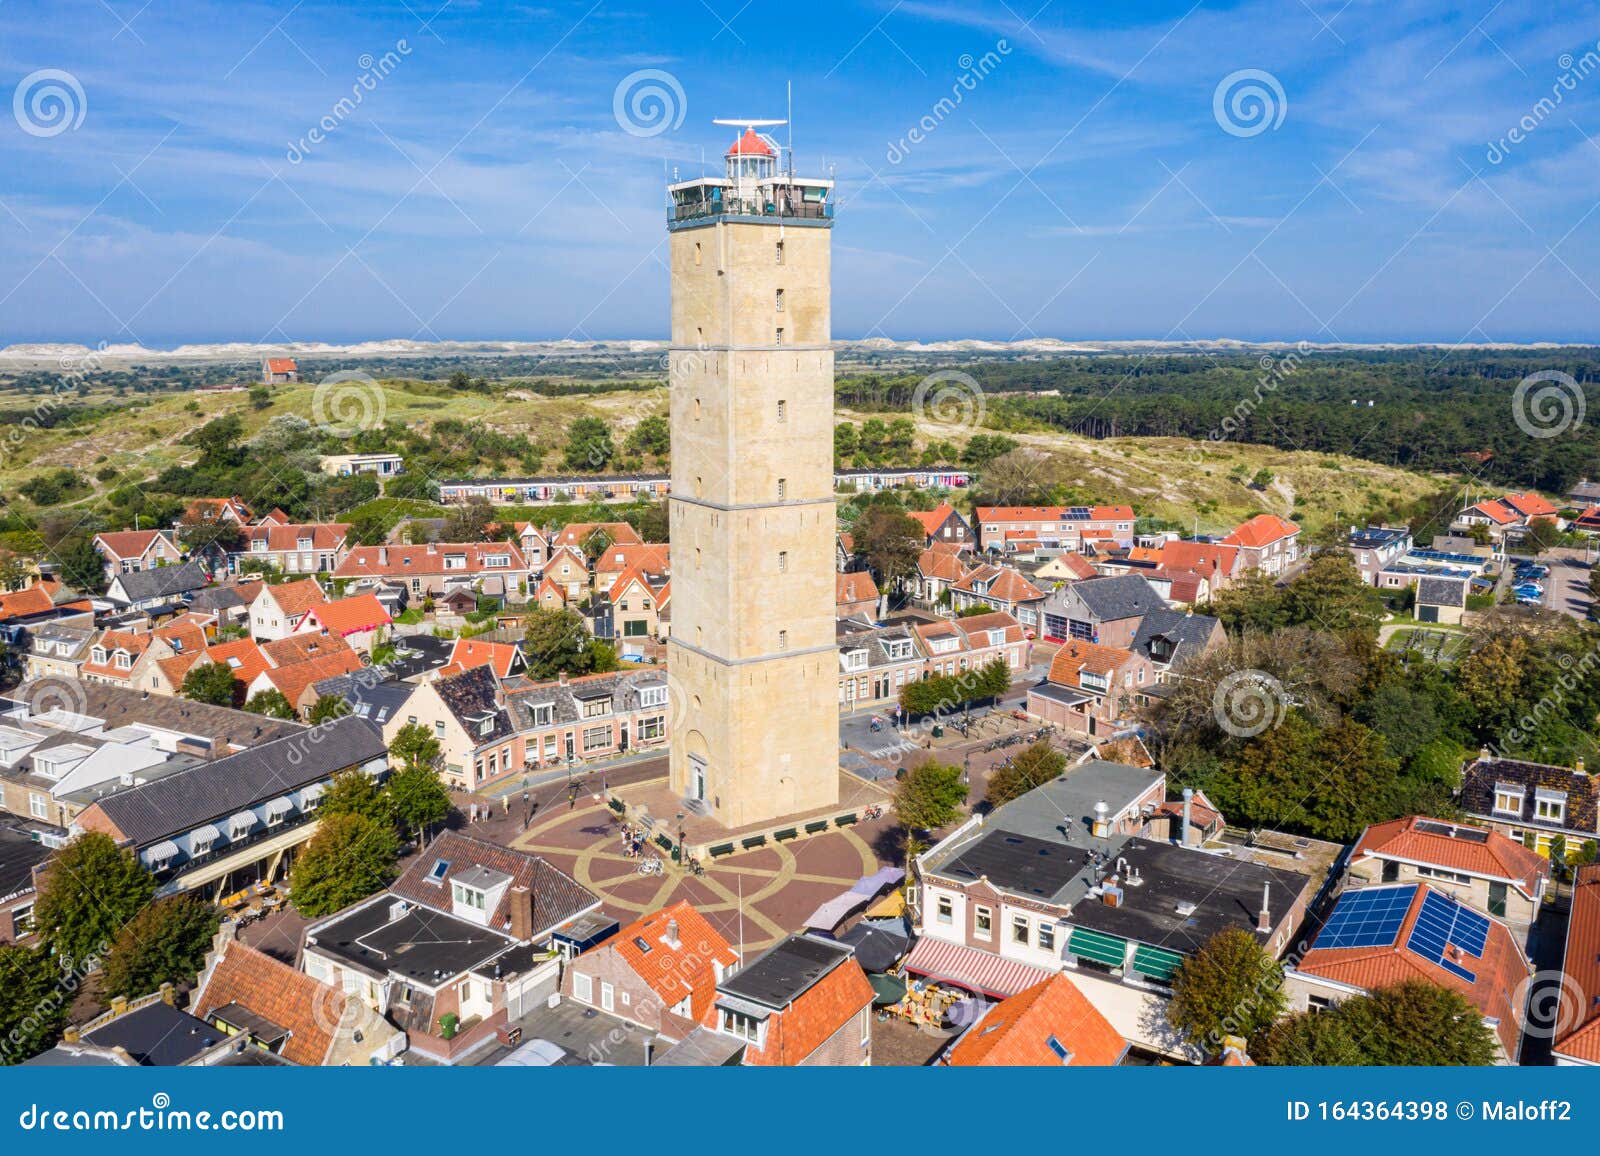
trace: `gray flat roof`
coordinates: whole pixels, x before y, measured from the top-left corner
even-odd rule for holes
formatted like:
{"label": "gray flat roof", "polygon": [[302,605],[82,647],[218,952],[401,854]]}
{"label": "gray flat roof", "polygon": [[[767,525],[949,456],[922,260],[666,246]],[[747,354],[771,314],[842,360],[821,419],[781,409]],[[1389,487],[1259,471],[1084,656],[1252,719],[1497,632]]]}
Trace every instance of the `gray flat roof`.
{"label": "gray flat roof", "polygon": [[718,996],[726,994],[768,1009],[779,1010],[787,1006],[852,954],[852,950],[844,945],[804,935],[790,935],[742,968],[726,977],[718,986]]}

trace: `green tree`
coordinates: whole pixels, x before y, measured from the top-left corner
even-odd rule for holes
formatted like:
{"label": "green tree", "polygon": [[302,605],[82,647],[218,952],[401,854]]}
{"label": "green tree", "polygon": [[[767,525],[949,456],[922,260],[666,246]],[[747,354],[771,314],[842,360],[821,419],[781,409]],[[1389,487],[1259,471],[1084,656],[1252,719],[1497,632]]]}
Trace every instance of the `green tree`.
{"label": "green tree", "polygon": [[1189,1042],[1211,1054],[1219,1053],[1225,1036],[1238,1036],[1247,1040],[1274,1022],[1285,1008],[1282,967],[1258,942],[1253,934],[1235,927],[1216,933],[1200,949],[1182,962],[1172,980],[1173,997],[1167,1011],[1169,1022],[1186,1036]]}
{"label": "green tree", "polygon": [[317,832],[301,852],[291,873],[291,893],[294,906],[302,915],[313,918],[331,914],[386,887],[394,878],[399,845],[392,823],[375,821],[361,814],[334,814],[321,817]]}
{"label": "green tree", "polygon": [[194,979],[203,966],[221,920],[216,908],[191,895],[180,895],[151,902],[125,925],[113,941],[104,969],[100,990],[104,995],[121,995],[131,999],[156,991],[164,982],[179,985]]}
{"label": "green tree", "polygon": [[315,725],[352,714],[351,709],[347,701],[340,695],[323,695],[316,700],[309,713],[309,722]]}
{"label": "green tree", "polygon": [[577,418],[568,428],[568,438],[563,458],[566,469],[581,472],[592,472],[602,470],[612,461],[616,453],[609,428],[602,419],[590,416]]}
{"label": "green tree", "polygon": [[583,618],[577,611],[567,608],[536,607],[528,611],[524,619],[524,653],[530,678],[536,680],[553,679],[563,672],[571,676],[586,674],[594,670],[596,662],[605,658],[592,647],[595,641],[589,633]]}
{"label": "green tree", "polygon": [[901,825],[909,831],[933,831],[955,820],[968,793],[968,787],[962,783],[962,769],[958,766],[942,764],[930,758],[908,769],[900,779],[895,790],[893,805]]}
{"label": "green tree", "polygon": [[320,805],[320,813],[325,818],[330,815],[357,815],[381,824],[393,825],[394,813],[390,798],[377,785],[371,776],[358,769],[351,769],[336,775],[329,784]]}
{"label": "green tree", "polygon": [[230,667],[223,663],[208,661],[194,664],[184,677],[180,692],[183,697],[196,702],[219,706],[233,706],[238,687]]}
{"label": "green tree", "polygon": [[670,449],[670,423],[664,416],[652,415],[641,420],[629,434],[625,441],[625,447],[631,454],[652,456],[658,459],[666,459]]}
{"label": "green tree", "polygon": [[401,766],[408,768],[423,768],[431,770],[436,766],[441,754],[441,747],[436,737],[423,724],[409,723],[400,728],[389,748],[390,756],[400,761]]}
{"label": "green tree", "polygon": [[121,848],[106,834],[90,831],[55,852],[48,861],[38,887],[33,917],[42,943],[79,970],[90,960],[103,957],[121,930],[152,900],[157,882],[129,849]]}
{"label": "green tree", "polygon": [[1275,476],[1271,470],[1263,467],[1256,471],[1251,481],[1254,488],[1263,490],[1273,483]]}
{"label": "green tree", "polygon": [[71,975],[64,976],[48,949],[0,943],[0,1065],[17,1065],[53,1046],[65,1025],[77,980]]}
{"label": "green tree", "polygon": [[248,712],[284,720],[294,720],[296,717],[294,709],[282,692],[273,687],[254,694],[245,704],[243,709]]}
{"label": "green tree", "polygon": [[918,559],[925,548],[926,534],[921,524],[897,508],[875,505],[856,521],[852,533],[856,551],[863,555],[882,588],[886,590],[915,572]]}
{"label": "green tree", "polygon": [[856,455],[858,448],[858,440],[856,426],[850,422],[841,422],[834,427],[834,454],[836,465],[843,465]]}
{"label": "green tree", "polygon": [[1333,632],[1357,631],[1375,634],[1383,612],[1382,601],[1376,590],[1363,579],[1348,550],[1323,551],[1313,555],[1302,573],[1284,588],[1284,603],[1290,625],[1307,625]]}
{"label": "green tree", "polygon": [[1012,760],[1011,765],[996,769],[989,778],[986,799],[992,807],[998,807],[1058,777],[1065,771],[1068,759],[1046,739],[1041,739],[1024,750]]}
{"label": "green tree", "polygon": [[1476,1007],[1457,992],[1416,978],[1349,999],[1327,1012],[1294,1014],[1264,1033],[1254,1055],[1260,1062],[1278,1065],[1453,1066],[1486,1066],[1494,1063],[1498,1044],[1494,1033]]}
{"label": "green tree", "polygon": [[496,521],[495,511],[486,497],[474,496],[463,503],[452,507],[446,518],[441,532],[444,540],[454,543],[469,542],[484,542],[490,539],[490,525]]}
{"label": "green tree", "polygon": [[1236,634],[1246,631],[1271,632],[1288,624],[1288,614],[1283,595],[1272,577],[1259,569],[1247,572],[1215,596],[1210,605],[1201,609],[1220,620],[1230,633]]}
{"label": "green tree", "polygon": [[431,764],[404,767],[392,773],[386,787],[392,811],[404,834],[425,835],[429,828],[445,821],[452,809],[448,792]]}
{"label": "green tree", "polygon": [[229,464],[237,455],[237,447],[244,432],[243,423],[238,416],[230,414],[213,420],[186,435],[183,439],[201,450],[204,459],[216,464]]}

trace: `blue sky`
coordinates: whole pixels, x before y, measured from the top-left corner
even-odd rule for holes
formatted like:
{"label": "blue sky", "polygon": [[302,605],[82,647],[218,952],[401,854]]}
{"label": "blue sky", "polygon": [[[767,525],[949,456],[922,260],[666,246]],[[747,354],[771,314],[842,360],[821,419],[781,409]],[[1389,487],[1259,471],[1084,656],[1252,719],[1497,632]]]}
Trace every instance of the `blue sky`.
{"label": "blue sky", "polygon": [[[888,0],[800,5],[766,0],[574,3],[12,0],[0,7],[0,82],[14,115],[0,115],[0,343],[662,337],[668,291],[662,185],[671,168],[715,166],[730,132],[709,124],[717,116],[783,116],[785,82],[793,84],[798,167],[835,167],[840,204],[835,235],[834,336],[906,338],[1600,341],[1600,9],[1595,3],[1248,0],[1241,3],[1093,5],[1059,0]],[[626,132],[613,111],[619,85],[638,72],[666,73],[674,126],[653,135]],[[1273,108],[1267,125],[1229,117],[1228,94],[1240,84],[1261,86]],[[41,70],[66,72],[70,127],[28,98],[53,83]],[[333,112],[368,74],[370,86],[349,114]],[[325,116],[336,126],[313,144],[307,134]]]}

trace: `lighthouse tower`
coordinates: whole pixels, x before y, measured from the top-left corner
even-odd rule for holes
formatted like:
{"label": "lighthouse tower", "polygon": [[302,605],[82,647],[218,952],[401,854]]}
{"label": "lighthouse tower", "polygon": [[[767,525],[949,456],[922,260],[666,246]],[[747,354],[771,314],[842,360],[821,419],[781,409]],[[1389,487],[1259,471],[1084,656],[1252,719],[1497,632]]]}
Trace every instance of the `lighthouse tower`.
{"label": "lighthouse tower", "polygon": [[670,364],[672,464],[670,518],[674,573],[668,671],[673,704],[670,785],[691,808],[733,828],[836,805],[839,787],[837,677],[834,616],[833,357],[830,347],[830,240],[833,181],[795,177],[791,158],[764,129],[782,121],[718,121],[742,130],[725,155],[725,174],[670,184],[671,343]]}

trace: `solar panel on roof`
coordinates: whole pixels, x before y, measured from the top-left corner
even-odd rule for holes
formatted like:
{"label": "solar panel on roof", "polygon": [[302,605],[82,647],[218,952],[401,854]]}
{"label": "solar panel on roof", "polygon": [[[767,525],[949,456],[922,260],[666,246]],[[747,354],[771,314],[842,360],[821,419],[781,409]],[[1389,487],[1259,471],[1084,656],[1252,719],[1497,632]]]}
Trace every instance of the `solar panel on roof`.
{"label": "solar panel on roof", "polygon": [[1316,948],[1374,947],[1393,944],[1416,891],[1416,886],[1348,891],[1340,899],[1316,941]]}
{"label": "solar panel on roof", "polygon": [[1475,958],[1481,958],[1486,946],[1489,928],[1489,920],[1446,896],[1430,891],[1425,894],[1422,907],[1407,943],[1409,950],[1470,982],[1475,982],[1475,974],[1449,959],[1451,946]]}

